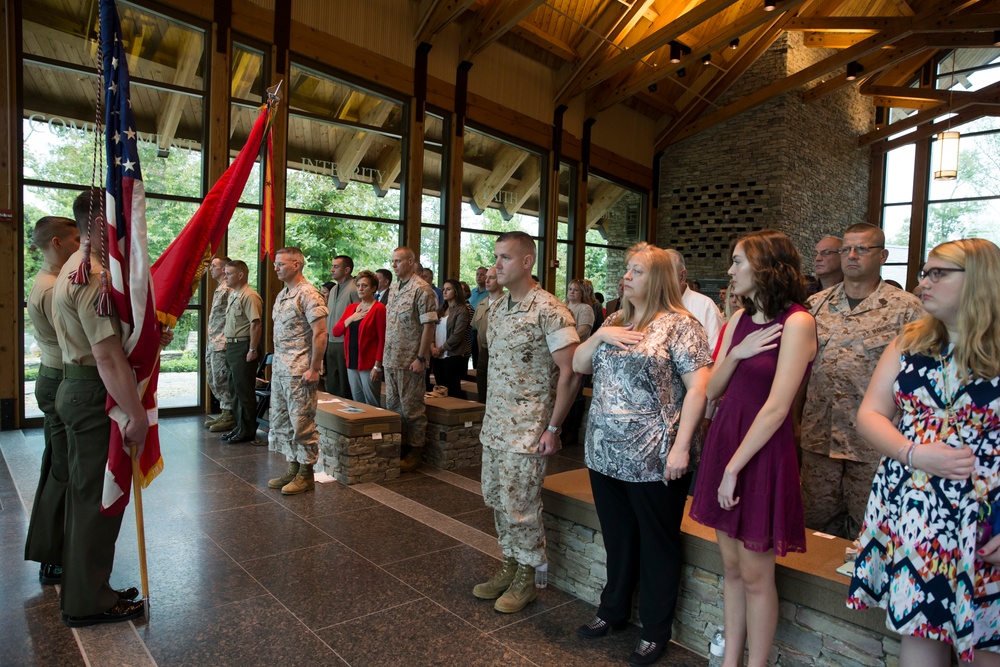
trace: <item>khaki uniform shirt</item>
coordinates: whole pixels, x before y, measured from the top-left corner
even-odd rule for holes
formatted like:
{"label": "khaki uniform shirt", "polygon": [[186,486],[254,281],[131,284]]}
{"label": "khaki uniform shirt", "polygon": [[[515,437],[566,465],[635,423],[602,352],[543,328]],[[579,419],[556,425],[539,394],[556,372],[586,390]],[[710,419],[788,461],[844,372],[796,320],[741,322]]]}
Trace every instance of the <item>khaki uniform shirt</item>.
{"label": "khaki uniform shirt", "polygon": [[482,444],[489,447],[527,454],[537,454],[539,439],[545,430],[554,409],[559,372],[551,353],[579,342],[574,320],[567,307],[554,296],[535,285],[520,302],[509,309],[510,295],[506,294],[489,307],[487,327],[489,346],[489,368],[487,404],[480,437]]}
{"label": "khaki uniform shirt", "polygon": [[258,293],[247,284],[236,290],[231,290],[227,307],[224,334],[226,338],[250,338],[250,326],[252,321],[261,319],[262,307],[262,300]]}
{"label": "khaki uniform shirt", "polygon": [[99,317],[96,312],[96,305],[100,292],[100,275],[101,267],[96,257],[91,256],[91,273],[88,285],[75,285],[70,282],[70,274],[79,267],[83,252],[78,250],[69,259],[58,274],[53,292],[53,321],[64,364],[91,366],[97,365],[92,349],[94,345],[112,336],[121,337],[121,325],[117,316]]}
{"label": "khaki uniform shirt", "polygon": [[226,316],[231,290],[225,282],[220,282],[214,293],[208,323],[208,343],[211,350],[220,351],[225,350],[225,330]]}
{"label": "khaki uniform shirt", "polygon": [[386,335],[383,364],[387,368],[406,368],[416,357],[419,352],[424,323],[437,323],[437,299],[430,286],[420,277],[414,275],[405,282],[395,281],[390,288],[386,319]]}
{"label": "khaki uniform shirt", "polygon": [[833,458],[868,463],[877,462],[881,456],[856,433],[856,414],[879,359],[886,346],[898,335],[905,324],[923,315],[922,303],[913,295],[880,281],[876,290],[851,310],[843,285],[839,284],[810,297],[807,304],[816,321],[818,340],[817,356],[813,363],[801,425],[801,445],[803,450]]}
{"label": "khaki uniform shirt", "polygon": [[336,283],[330,288],[327,306],[329,315],[327,323],[327,333],[329,342],[343,342],[343,336],[338,337],[333,335],[332,330],[334,325],[339,321],[349,304],[354,303],[360,303],[360,298],[357,292],[356,280],[352,277],[341,285]]}
{"label": "khaki uniform shirt", "polygon": [[35,329],[35,339],[41,351],[40,360],[43,365],[55,369],[62,370],[62,356],[53,322],[53,290],[60,269],[51,263],[45,262],[35,278],[34,284],[28,298],[27,305],[28,314]]}
{"label": "khaki uniform shirt", "polygon": [[[488,342],[486,333],[488,320],[488,312],[489,308],[495,301],[491,301],[488,295],[476,305],[474,314],[472,320],[472,326],[481,333],[478,337],[478,345],[482,348],[488,349]],[[503,292],[497,298],[502,298]]]}
{"label": "khaki uniform shirt", "polygon": [[308,370],[312,356],[313,342],[312,323],[328,316],[328,310],[319,291],[309,281],[303,280],[294,286],[283,288],[277,295],[272,313],[274,352],[272,363],[272,373],[283,376],[300,376]]}

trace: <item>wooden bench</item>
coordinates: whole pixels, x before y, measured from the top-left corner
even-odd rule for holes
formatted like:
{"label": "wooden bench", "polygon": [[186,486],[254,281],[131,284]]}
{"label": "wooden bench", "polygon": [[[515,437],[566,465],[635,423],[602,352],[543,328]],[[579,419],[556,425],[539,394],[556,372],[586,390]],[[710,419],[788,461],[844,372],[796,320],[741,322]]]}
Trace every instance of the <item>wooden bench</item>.
{"label": "wooden bench", "polygon": [[401,424],[399,415],[384,409],[335,397],[325,392],[319,392],[316,421],[320,436],[320,446],[322,453],[322,469],[344,484],[353,484],[396,479],[400,473],[399,465],[401,438]]}

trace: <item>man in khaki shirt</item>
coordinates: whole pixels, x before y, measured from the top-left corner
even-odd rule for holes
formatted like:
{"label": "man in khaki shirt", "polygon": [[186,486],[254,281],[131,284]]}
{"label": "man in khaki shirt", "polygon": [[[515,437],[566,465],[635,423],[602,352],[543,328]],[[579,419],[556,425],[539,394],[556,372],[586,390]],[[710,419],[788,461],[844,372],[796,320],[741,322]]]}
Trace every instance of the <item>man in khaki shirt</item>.
{"label": "man in khaki shirt", "polygon": [[227,310],[224,330],[226,342],[226,360],[229,371],[229,390],[233,400],[234,428],[220,438],[233,444],[255,441],[257,427],[256,418],[255,379],[261,332],[262,299],[256,291],[248,285],[248,266],[240,260],[232,260],[225,267],[226,283],[231,290]]}
{"label": "man in khaki shirt", "polygon": [[217,286],[214,292],[208,322],[208,339],[206,347],[206,375],[210,390],[218,401],[222,412],[217,418],[210,417],[204,424],[212,432],[228,432],[236,425],[232,412],[232,399],[229,388],[229,373],[225,358],[226,339],[224,330],[229,297],[231,291],[225,280],[225,268],[230,259],[218,256],[212,259],[209,269],[211,278],[216,281]]}
{"label": "man in khaki shirt", "polygon": [[479,357],[476,369],[476,379],[479,403],[486,403],[488,380],[489,356],[488,342],[486,338],[486,331],[488,323],[488,308],[503,295],[504,291],[497,281],[496,268],[491,266],[486,272],[484,283],[486,296],[482,298],[476,306],[472,322],[475,327],[483,334],[478,337],[478,353]]}
{"label": "man in khaki shirt", "polygon": [[46,216],[37,221],[33,234],[34,245],[43,255],[43,266],[36,276],[27,303],[28,314],[35,329],[35,339],[40,349],[40,364],[35,384],[35,399],[44,416],[44,445],[39,480],[31,512],[25,548],[25,559],[41,563],[39,576],[42,584],[57,584],[61,581],[63,556],[66,488],[69,476],[68,454],[66,429],[56,410],[56,394],[63,378],[62,356],[53,322],[52,292],[57,276],[69,257],[80,247],[80,236],[74,221],[67,218]]}

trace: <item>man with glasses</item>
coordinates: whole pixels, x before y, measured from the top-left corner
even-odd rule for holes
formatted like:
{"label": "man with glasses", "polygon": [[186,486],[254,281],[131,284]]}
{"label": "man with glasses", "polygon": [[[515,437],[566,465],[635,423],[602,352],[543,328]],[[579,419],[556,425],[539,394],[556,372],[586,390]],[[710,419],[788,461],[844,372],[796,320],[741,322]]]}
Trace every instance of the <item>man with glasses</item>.
{"label": "man with glasses", "polygon": [[830,288],[842,282],[843,278],[839,251],[842,245],[841,239],[833,236],[826,236],[815,245],[814,268],[815,280],[809,283],[807,290],[810,296],[819,292]]}
{"label": "man with glasses", "polygon": [[885,347],[899,332],[903,325],[922,315],[921,302],[911,294],[888,285],[880,278],[880,269],[888,257],[883,230],[866,223],[858,223],[846,229],[839,251],[843,282],[813,295],[807,304],[816,319],[819,347],[805,390],[805,402],[801,412],[802,481],[805,523],[810,528],[849,539],[856,539],[860,530],[872,481],[880,456],[856,433],[856,414],[870,379]]}

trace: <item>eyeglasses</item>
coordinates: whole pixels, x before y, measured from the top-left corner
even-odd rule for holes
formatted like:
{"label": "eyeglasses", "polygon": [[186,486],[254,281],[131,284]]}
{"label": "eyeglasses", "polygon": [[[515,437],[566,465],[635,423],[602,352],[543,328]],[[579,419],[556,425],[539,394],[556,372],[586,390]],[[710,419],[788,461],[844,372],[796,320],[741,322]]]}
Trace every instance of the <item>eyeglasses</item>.
{"label": "eyeglasses", "polygon": [[816,256],[825,258],[839,253],[839,250],[826,249],[824,250],[820,250],[816,252]]}
{"label": "eyeglasses", "polygon": [[844,256],[850,255],[851,251],[855,251],[860,256],[866,256],[871,250],[884,248],[884,245],[857,245],[855,246],[845,246],[836,251],[841,255]]}
{"label": "eyeglasses", "polygon": [[945,275],[955,272],[965,272],[965,269],[957,268],[944,268],[936,267],[929,269],[920,271],[918,275],[920,282],[928,278],[932,283],[936,283]]}

